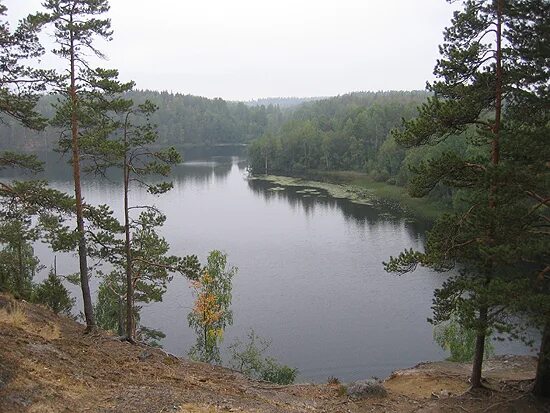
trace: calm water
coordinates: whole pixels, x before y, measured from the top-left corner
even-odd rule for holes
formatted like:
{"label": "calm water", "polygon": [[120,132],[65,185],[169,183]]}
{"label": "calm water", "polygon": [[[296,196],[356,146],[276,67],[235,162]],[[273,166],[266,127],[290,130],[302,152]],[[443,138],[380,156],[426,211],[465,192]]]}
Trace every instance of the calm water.
{"label": "calm water", "polygon": [[[209,156],[201,152],[186,154],[189,160],[174,170],[174,190],[161,197],[154,197],[137,188],[131,192],[132,203],[155,203],[167,216],[167,223],[162,232],[170,243],[174,254],[197,254],[203,262],[211,249],[219,249],[227,253],[231,264],[240,268],[234,281],[233,296],[234,323],[226,332],[223,348],[237,337],[243,338],[251,327],[260,335],[272,339],[270,354],[281,362],[299,368],[301,381],[324,381],[331,375],[346,381],[374,376],[384,377],[395,369],[411,366],[421,361],[442,359],[446,356],[432,340],[432,326],[425,321],[429,316],[433,290],[442,284],[443,277],[421,268],[411,275],[400,277],[385,274],[381,262],[407,248],[422,248],[425,225],[396,216],[392,212],[321,196],[305,196],[296,192],[300,188],[289,188],[284,191],[270,191],[271,183],[247,180],[246,161],[240,156]],[[188,281],[177,276],[170,285],[163,302],[146,306],[142,311],[142,324],[162,330],[168,335],[162,344],[167,351],[184,356],[194,342],[194,335],[187,325],[187,316],[193,301]],[[106,203],[119,212],[122,206],[121,185],[115,182],[88,178],[84,190],[86,200],[94,204]],[[55,187],[71,192],[72,184],[63,164],[56,161],[55,155],[50,155],[49,179]],[[74,256],[58,256],[58,271],[63,273],[77,272],[77,265]],[[36,252],[46,265],[52,262],[52,254],[40,245]],[[506,344],[499,351],[518,351],[521,346]]]}

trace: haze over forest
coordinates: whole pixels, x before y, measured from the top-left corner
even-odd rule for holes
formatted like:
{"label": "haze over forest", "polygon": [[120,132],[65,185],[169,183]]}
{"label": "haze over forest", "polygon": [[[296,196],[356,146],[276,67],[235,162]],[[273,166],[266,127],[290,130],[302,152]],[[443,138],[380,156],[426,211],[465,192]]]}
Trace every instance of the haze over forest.
{"label": "haze over forest", "polygon": [[[98,41],[98,47],[108,58],[107,62],[91,59],[98,66],[118,68],[122,79],[133,79],[137,88],[243,101],[269,97],[302,97],[333,96],[356,91],[400,90],[421,90],[431,75],[443,29],[449,21],[456,5],[434,0],[372,0],[345,0],[335,3],[328,0],[273,1],[237,0],[229,2],[221,0],[191,1],[158,0],[153,4],[143,0],[117,0],[112,2],[109,14],[114,30],[112,42]],[[13,23],[27,14],[39,9],[42,0],[5,0],[9,12],[8,19]],[[55,66],[57,61],[43,56],[43,64]],[[51,38],[42,35],[45,46],[50,47]]]}

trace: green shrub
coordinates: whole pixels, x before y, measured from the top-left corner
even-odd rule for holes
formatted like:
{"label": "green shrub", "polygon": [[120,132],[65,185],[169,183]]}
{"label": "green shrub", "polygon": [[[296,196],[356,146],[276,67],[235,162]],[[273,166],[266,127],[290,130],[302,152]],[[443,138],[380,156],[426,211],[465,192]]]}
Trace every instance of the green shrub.
{"label": "green shrub", "polygon": [[269,357],[264,360],[263,366],[261,372],[261,379],[266,381],[283,385],[291,384],[295,381],[298,370],[290,367],[286,365],[279,364],[275,359]]}
{"label": "green shrub", "polygon": [[247,376],[254,379],[259,379],[283,385],[292,384],[295,380],[299,370],[280,364],[273,357],[264,357],[264,353],[269,347],[271,343],[270,340],[265,339],[255,334],[254,330],[251,329],[247,335],[248,341],[245,343],[238,339],[232,344],[229,347],[231,355],[230,367],[241,372]]}
{"label": "green shrub", "polygon": [[70,293],[63,285],[59,277],[57,276],[51,271],[46,279],[34,287],[31,299],[32,302],[47,305],[55,314],[62,313],[70,316],[70,314],[75,302],[75,299],[70,297]]}

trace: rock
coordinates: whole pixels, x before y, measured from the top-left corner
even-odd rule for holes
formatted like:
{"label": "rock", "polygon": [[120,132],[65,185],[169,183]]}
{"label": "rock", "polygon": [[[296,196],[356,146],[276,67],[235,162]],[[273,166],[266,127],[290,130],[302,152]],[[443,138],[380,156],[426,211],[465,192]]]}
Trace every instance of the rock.
{"label": "rock", "polygon": [[350,397],[360,399],[360,398],[381,397],[387,397],[387,392],[383,385],[381,381],[374,379],[368,379],[354,382],[347,386],[347,395]]}

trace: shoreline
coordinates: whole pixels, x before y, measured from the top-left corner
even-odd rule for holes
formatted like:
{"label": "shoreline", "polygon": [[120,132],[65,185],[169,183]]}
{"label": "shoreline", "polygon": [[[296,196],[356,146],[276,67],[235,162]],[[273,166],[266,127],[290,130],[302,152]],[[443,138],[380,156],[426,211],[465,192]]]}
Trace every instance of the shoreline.
{"label": "shoreline", "polygon": [[405,187],[374,181],[365,173],[350,171],[311,171],[299,176],[277,175],[261,175],[251,174],[249,179],[269,182],[278,186],[273,189],[278,191],[277,187],[309,187],[324,190],[332,197],[336,199],[345,199],[353,203],[377,207],[383,206],[397,209],[407,216],[432,221],[442,214],[452,210],[449,206],[439,202],[425,198],[413,198],[408,195]]}

